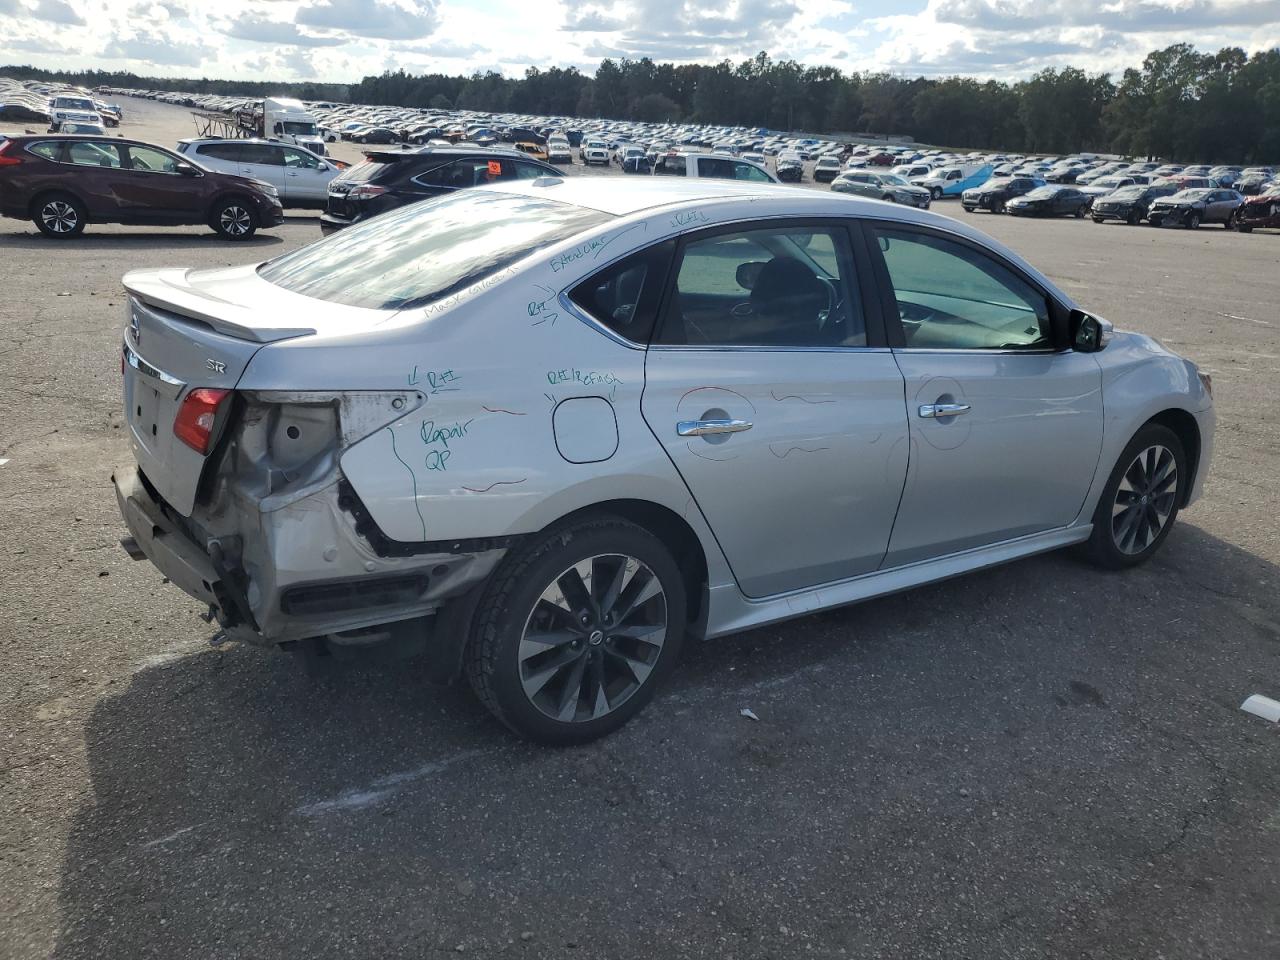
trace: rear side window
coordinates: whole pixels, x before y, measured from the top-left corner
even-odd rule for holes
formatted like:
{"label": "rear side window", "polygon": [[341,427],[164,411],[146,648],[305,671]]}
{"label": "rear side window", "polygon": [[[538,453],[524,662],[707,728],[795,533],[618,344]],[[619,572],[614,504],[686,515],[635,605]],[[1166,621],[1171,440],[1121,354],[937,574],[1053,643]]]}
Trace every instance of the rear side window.
{"label": "rear side window", "polygon": [[205,144],[198,148],[198,154],[212,158],[238,162],[242,160],[243,149],[245,145],[229,143]]}
{"label": "rear side window", "polygon": [[28,152],[44,158],[50,160],[56,161],[61,160],[62,146],[61,142],[47,141],[30,144],[27,148]]}
{"label": "rear side window", "polygon": [[637,344],[647,344],[652,333],[668,265],[675,246],[675,241],[667,241],[608,267],[582,282],[569,293],[570,299],[587,314],[624,339]]}
{"label": "rear side window", "polygon": [[120,147],[114,144],[88,141],[77,141],[68,144],[68,162],[79,165],[118,168],[122,166],[122,161]]}
{"label": "rear side window", "polygon": [[362,308],[398,310],[424,306],[461,291],[530,254],[612,219],[601,211],[548,200],[487,191],[465,190],[394,210],[262,265],[258,273],[266,280],[301,295]]}

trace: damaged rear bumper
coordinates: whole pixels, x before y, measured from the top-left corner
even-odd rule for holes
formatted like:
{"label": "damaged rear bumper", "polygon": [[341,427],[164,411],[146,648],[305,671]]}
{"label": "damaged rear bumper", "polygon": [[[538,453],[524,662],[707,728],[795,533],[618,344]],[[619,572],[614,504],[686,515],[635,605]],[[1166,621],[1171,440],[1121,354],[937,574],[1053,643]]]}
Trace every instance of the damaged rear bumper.
{"label": "damaged rear bumper", "polygon": [[407,555],[388,556],[357,529],[362,522],[341,503],[338,481],[268,511],[241,491],[222,498],[222,508],[208,516],[182,517],[168,506],[133,462],[115,470],[112,476],[120,511],[138,550],[173,583],[211,609],[230,638],[262,646],[318,637],[341,638],[382,625],[431,615],[487,578],[506,551],[501,548],[424,550]]}

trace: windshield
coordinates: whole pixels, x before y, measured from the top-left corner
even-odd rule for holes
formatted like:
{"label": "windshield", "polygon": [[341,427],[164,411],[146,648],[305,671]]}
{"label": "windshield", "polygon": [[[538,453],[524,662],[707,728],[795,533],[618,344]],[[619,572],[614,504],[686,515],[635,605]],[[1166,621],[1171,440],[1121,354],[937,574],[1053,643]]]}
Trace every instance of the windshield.
{"label": "windshield", "polygon": [[423,306],[455,293],[532,253],[611,219],[599,211],[558,202],[480,189],[460,191],[440,198],[412,204],[344,230],[328,238],[263,264],[258,273],[265,279],[297,294],[356,307],[393,310]]}
{"label": "windshield", "polygon": [[880,175],[880,179],[881,183],[896,186],[910,186],[909,182],[901,176],[890,173]]}
{"label": "windshield", "polygon": [[1175,201],[1197,201],[1206,198],[1211,191],[1201,188],[1199,189],[1189,189],[1183,190],[1174,195],[1170,198]]}
{"label": "windshield", "polygon": [[1042,186],[1032,190],[1025,195],[1027,199],[1037,200],[1050,198],[1059,193],[1061,188],[1050,186]]}
{"label": "windshield", "polygon": [[1122,178],[1116,177],[1103,177],[1094,181],[1093,186],[1097,187],[1112,188],[1119,187],[1123,182]]}
{"label": "windshield", "polygon": [[1110,195],[1112,199],[1123,200],[1131,200],[1140,198],[1145,188],[1134,185],[1119,188]]}
{"label": "windshield", "polygon": [[91,100],[71,97],[59,97],[55,103],[58,108],[65,109],[80,110],[90,112],[94,112],[95,108]]}
{"label": "windshield", "polygon": [[283,121],[283,132],[289,135],[297,136],[302,135],[317,135],[317,129],[315,123],[311,122],[295,121]]}

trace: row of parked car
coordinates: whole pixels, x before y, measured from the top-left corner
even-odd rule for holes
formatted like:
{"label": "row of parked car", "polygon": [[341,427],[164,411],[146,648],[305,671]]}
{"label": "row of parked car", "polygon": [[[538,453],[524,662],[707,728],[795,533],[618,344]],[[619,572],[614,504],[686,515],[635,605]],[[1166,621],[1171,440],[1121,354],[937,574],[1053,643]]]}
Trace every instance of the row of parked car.
{"label": "row of parked car", "polygon": [[[1085,156],[1028,158],[995,155],[977,159],[940,154],[936,157],[919,157],[884,170],[871,170],[865,158],[852,155],[831,182],[833,190],[926,208],[932,200],[959,194],[963,210],[1026,216],[1091,216],[1096,224],[1116,219],[1130,224],[1175,225],[1196,228],[1205,223],[1248,232],[1256,227],[1280,226],[1275,207],[1280,194],[1280,183],[1272,167],[1186,166],[1148,161],[1129,163]],[[819,162],[814,178],[831,165]],[[877,161],[885,164],[887,157],[876,156]]]}
{"label": "row of parked car", "polygon": [[0,122],[7,121],[42,124],[52,132],[85,133],[104,132],[106,128],[119,126],[123,117],[123,110],[119,104],[107,102],[88,89],[63,84],[23,81],[0,77]]}

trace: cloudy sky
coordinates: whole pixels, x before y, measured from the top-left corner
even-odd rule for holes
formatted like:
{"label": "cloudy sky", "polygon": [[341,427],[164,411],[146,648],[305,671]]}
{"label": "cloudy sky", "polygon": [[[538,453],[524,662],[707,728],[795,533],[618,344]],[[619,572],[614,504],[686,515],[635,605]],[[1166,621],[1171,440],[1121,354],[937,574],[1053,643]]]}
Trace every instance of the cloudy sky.
{"label": "cloudy sky", "polygon": [[141,74],[348,81],[387,69],[460,73],[492,69],[516,76],[530,66],[573,65],[590,72],[603,57],[690,61],[739,60],[765,48],[775,57],[854,70],[886,70],[910,75],[959,73],[1015,79],[1047,66],[1073,64],[1092,70],[1119,70],[1138,63],[1147,51],[1176,42],[1189,42],[1206,51],[1234,44],[1251,51],[1280,46],[1280,0],[716,0],[607,0],[578,3],[555,0],[97,0],[0,0],[0,63],[32,63],[44,67],[130,69]]}

